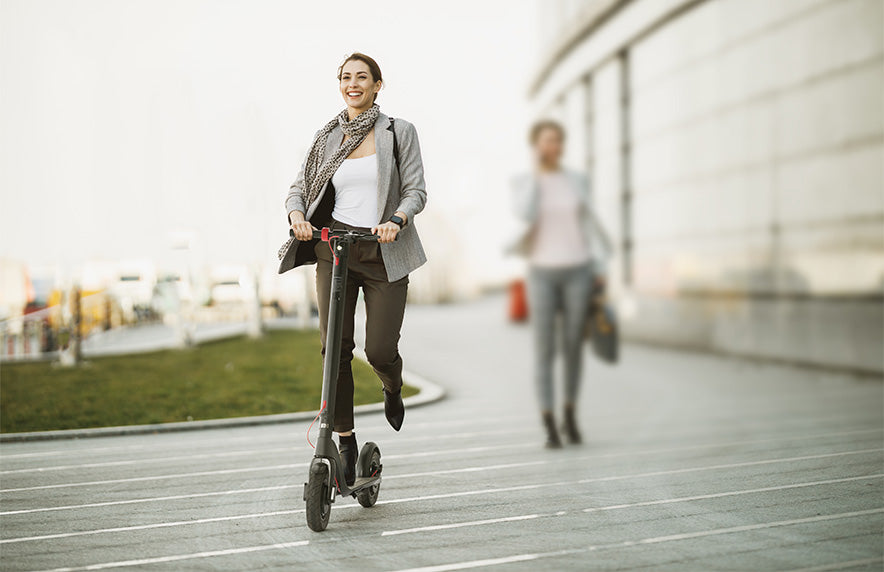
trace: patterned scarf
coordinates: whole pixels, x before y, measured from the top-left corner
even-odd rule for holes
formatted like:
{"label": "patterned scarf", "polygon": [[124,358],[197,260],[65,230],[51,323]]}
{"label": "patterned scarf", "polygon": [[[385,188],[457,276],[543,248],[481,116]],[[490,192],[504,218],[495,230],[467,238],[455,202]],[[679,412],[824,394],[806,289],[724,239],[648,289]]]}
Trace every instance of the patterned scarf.
{"label": "patterned scarf", "polygon": [[[305,206],[307,210],[345,159],[358,147],[373,128],[379,116],[380,110],[378,104],[373,104],[368,110],[364,111],[351,121],[346,109],[325,125],[314,140],[305,165],[305,185],[304,194]],[[327,160],[324,156],[328,136],[335,126],[340,126],[344,134],[350,136]]]}

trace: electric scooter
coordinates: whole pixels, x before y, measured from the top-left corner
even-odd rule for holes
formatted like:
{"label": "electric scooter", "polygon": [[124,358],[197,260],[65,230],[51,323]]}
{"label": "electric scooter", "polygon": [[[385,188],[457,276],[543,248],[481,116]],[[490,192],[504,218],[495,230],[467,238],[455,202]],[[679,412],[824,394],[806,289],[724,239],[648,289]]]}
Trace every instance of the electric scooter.
{"label": "electric scooter", "polygon": [[343,466],[339,452],[332,438],[335,401],[341,346],[341,339],[344,315],[343,306],[347,278],[350,247],[358,241],[377,241],[378,235],[350,230],[333,230],[324,228],[314,231],[314,238],[329,244],[334,256],[323,373],[320,411],[318,415],[319,431],[314,456],[310,464],[308,480],[304,486],[304,499],[306,503],[306,520],[310,529],[317,532],[325,530],[328,524],[332,505],[338,495],[355,497],[363,507],[371,507],[376,503],[380,488],[382,467],[380,450],[374,442],[365,442],[358,456],[355,481],[351,487],[346,484]]}

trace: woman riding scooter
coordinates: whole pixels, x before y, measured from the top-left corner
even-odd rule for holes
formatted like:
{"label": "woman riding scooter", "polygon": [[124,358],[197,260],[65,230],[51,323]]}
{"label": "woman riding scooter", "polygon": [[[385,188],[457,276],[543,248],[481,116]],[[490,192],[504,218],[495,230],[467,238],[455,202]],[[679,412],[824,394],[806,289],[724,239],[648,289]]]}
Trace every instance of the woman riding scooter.
{"label": "woman riding scooter", "polygon": [[354,317],[359,288],[362,288],[366,310],[365,354],[382,383],[386,418],[396,432],[401,428],[405,413],[402,398],[402,360],[398,348],[410,273],[427,261],[413,218],[425,208],[426,196],[422,162],[416,129],[410,122],[383,115],[375,100],[384,82],[377,62],[366,54],[352,53],[338,69],[339,90],[347,107],[316,133],[306,159],[286,198],[285,206],[294,239],[285,246],[279,273],[304,264],[317,262],[316,279],[323,356],[325,352],[333,259],[328,243],[313,239],[314,229],[370,231],[378,236],[377,242],[361,242],[354,245],[349,260],[340,357],[333,425],[339,435],[340,453],[348,486],[355,481],[358,448],[354,431],[352,359],[354,347]]}

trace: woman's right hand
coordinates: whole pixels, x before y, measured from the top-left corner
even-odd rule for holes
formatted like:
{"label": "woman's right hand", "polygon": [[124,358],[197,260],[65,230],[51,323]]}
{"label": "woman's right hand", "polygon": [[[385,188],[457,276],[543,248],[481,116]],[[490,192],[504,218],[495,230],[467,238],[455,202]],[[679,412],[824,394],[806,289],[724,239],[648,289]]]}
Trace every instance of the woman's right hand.
{"label": "woman's right hand", "polygon": [[292,211],[289,216],[291,222],[291,226],[295,238],[300,241],[310,241],[313,237],[313,232],[315,229],[310,223],[306,221],[302,212],[298,211]]}

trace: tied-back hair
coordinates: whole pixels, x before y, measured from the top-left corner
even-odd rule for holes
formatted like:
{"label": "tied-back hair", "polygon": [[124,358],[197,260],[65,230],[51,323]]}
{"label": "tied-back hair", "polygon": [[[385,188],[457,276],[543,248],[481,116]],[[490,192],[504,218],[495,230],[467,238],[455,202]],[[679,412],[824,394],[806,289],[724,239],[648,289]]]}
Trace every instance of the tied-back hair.
{"label": "tied-back hair", "polygon": [[534,145],[542,132],[546,129],[552,129],[558,132],[563,142],[566,137],[565,129],[561,123],[555,120],[546,118],[537,121],[533,124],[529,132],[529,144]]}

